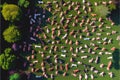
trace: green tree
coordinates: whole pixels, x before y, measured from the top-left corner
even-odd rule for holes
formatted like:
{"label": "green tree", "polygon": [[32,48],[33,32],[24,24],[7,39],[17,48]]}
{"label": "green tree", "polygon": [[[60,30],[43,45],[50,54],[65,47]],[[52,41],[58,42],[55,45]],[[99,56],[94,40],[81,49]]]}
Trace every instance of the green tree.
{"label": "green tree", "polygon": [[15,73],[11,75],[10,76],[10,80],[20,80],[21,77],[19,73]]}
{"label": "green tree", "polygon": [[17,27],[13,25],[11,26],[9,26],[3,33],[4,38],[7,42],[11,43],[19,41],[21,38],[21,34]]}
{"label": "green tree", "polygon": [[18,20],[20,19],[21,11],[21,10],[17,5],[13,4],[4,4],[2,8],[2,14],[5,20],[13,22],[13,21]]}
{"label": "green tree", "polygon": [[100,5],[95,7],[95,12],[98,16],[105,17],[110,13],[108,7],[107,7],[103,5]]}
{"label": "green tree", "polygon": [[29,1],[27,0],[19,0],[18,3],[19,6],[27,8],[29,5]]}
{"label": "green tree", "polygon": [[14,65],[13,61],[16,59],[15,55],[12,54],[12,49],[11,48],[7,48],[3,51],[5,52],[1,54],[0,57],[0,65],[4,70],[8,70],[9,69]]}

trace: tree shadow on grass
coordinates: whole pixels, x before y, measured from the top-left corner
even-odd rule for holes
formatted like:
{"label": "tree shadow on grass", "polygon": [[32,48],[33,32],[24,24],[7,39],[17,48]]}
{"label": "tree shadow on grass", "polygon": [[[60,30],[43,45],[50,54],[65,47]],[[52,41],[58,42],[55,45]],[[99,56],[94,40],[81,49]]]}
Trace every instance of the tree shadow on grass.
{"label": "tree shadow on grass", "polygon": [[27,80],[47,80],[47,79],[43,77],[37,78],[36,79],[36,75],[32,73],[30,73],[30,78]]}
{"label": "tree shadow on grass", "polygon": [[119,12],[120,14],[120,8],[117,6],[115,10],[111,11],[111,12],[110,16],[113,22],[115,22],[116,25],[120,25],[120,17],[119,19],[120,15]]}
{"label": "tree shadow on grass", "polygon": [[120,69],[120,59],[119,61],[120,57],[120,51],[119,53],[120,50],[118,49],[117,49],[112,53],[113,59],[113,66],[116,70]]}
{"label": "tree shadow on grass", "polygon": [[19,58],[15,60],[15,70],[27,70],[29,66],[29,62],[24,58],[23,57],[19,57]]}

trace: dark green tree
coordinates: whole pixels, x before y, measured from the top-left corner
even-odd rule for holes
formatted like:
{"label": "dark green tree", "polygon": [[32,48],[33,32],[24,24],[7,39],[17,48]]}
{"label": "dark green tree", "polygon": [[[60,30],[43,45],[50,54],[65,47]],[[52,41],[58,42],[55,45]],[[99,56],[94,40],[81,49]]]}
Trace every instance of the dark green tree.
{"label": "dark green tree", "polygon": [[15,73],[11,75],[10,74],[9,80],[21,80],[21,77],[19,73]]}
{"label": "dark green tree", "polygon": [[108,7],[107,7],[103,5],[100,5],[95,7],[95,12],[98,16],[105,17],[110,13]]}
{"label": "dark green tree", "polygon": [[13,4],[4,4],[2,7],[2,14],[5,20],[13,22],[13,21],[18,20],[20,19],[21,11],[21,10],[17,5]]}
{"label": "dark green tree", "polygon": [[13,43],[19,41],[21,38],[21,34],[17,27],[13,25],[11,26],[10,26],[3,32],[3,36],[6,41],[10,43]]}
{"label": "dark green tree", "polygon": [[19,0],[18,3],[19,6],[27,8],[29,5],[29,1],[27,0]]}
{"label": "dark green tree", "polygon": [[8,70],[9,69],[14,65],[13,61],[16,59],[15,55],[12,54],[12,49],[11,48],[7,48],[3,51],[5,52],[1,54],[0,57],[0,65],[4,70]]}

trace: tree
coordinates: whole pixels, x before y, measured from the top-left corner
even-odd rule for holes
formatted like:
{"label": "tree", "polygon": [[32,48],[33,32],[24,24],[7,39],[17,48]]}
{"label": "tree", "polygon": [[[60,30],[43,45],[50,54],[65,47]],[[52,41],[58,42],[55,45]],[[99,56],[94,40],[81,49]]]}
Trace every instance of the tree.
{"label": "tree", "polygon": [[20,19],[21,11],[21,10],[17,5],[13,4],[4,4],[2,8],[2,14],[5,20],[13,22],[13,21],[18,20]]}
{"label": "tree", "polygon": [[12,49],[11,48],[7,48],[3,51],[5,52],[1,54],[0,57],[0,66],[5,70],[6,70],[10,69],[13,65],[14,63],[12,62],[16,59],[15,55],[12,54]]}
{"label": "tree", "polygon": [[19,73],[15,73],[11,75],[10,76],[10,80],[20,80],[21,78],[21,77]]}
{"label": "tree", "polygon": [[19,0],[18,3],[18,5],[22,7],[22,6],[26,8],[29,6],[29,1],[27,0]]}
{"label": "tree", "polygon": [[19,41],[21,38],[21,34],[17,27],[13,25],[9,26],[3,33],[4,38],[7,42],[11,43]]}
{"label": "tree", "polygon": [[98,5],[100,6],[96,6],[95,9],[95,13],[99,15],[97,16],[105,17],[110,13],[108,7],[107,7],[103,5]]}

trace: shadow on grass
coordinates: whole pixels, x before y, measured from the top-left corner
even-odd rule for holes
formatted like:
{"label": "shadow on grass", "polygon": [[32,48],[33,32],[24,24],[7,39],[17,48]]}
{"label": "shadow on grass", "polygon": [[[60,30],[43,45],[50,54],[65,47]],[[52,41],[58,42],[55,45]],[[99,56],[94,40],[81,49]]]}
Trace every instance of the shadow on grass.
{"label": "shadow on grass", "polygon": [[116,9],[112,11],[110,15],[113,22],[115,22],[116,25],[120,25],[120,17],[119,19],[120,15],[119,12],[120,14],[120,7],[119,9],[118,5]]}
{"label": "shadow on grass", "polygon": [[117,49],[113,52],[112,57],[113,55],[113,66],[116,70],[120,69],[120,59],[119,61],[120,57],[120,54],[119,49]]}
{"label": "shadow on grass", "polygon": [[30,73],[30,77],[29,80],[47,80],[47,79],[43,77],[37,78],[36,79],[36,75],[32,73]]}

